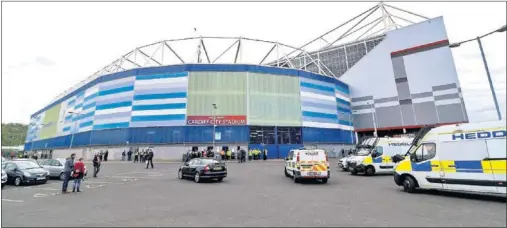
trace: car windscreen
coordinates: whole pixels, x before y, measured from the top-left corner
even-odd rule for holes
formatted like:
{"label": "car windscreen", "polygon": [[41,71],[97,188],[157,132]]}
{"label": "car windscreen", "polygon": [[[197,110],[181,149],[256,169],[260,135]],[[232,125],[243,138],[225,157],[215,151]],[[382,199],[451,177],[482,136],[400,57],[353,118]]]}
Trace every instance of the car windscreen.
{"label": "car windscreen", "polygon": [[40,167],[37,163],[30,161],[18,161],[14,163],[18,166],[18,168],[22,170],[29,169],[40,168]]}

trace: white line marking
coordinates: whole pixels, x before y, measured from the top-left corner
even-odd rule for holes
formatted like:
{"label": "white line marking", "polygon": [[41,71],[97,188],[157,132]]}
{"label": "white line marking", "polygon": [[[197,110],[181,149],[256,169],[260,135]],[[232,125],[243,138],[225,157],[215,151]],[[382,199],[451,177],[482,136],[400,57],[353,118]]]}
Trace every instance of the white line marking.
{"label": "white line marking", "polygon": [[17,202],[20,203],[25,201],[22,200],[14,200],[6,199],[2,199],[2,201],[13,202]]}

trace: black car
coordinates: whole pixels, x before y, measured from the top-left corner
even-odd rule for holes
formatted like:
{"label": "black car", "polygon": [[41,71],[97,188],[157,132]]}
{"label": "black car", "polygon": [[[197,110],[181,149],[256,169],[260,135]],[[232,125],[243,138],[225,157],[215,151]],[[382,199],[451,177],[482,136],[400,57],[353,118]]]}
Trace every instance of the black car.
{"label": "black car", "polygon": [[29,159],[18,159],[20,160],[15,160],[4,162],[2,164],[2,169],[4,169],[7,174],[7,183],[11,183],[17,186],[24,184],[33,184],[42,183],[40,184],[46,183],[49,177],[49,172],[43,168],[35,162]]}
{"label": "black car", "polygon": [[193,178],[195,182],[199,183],[204,179],[216,179],[221,182],[227,175],[227,168],[225,164],[213,159],[205,158],[194,158],[183,165],[179,168],[178,175],[179,179],[189,178],[189,177]]}

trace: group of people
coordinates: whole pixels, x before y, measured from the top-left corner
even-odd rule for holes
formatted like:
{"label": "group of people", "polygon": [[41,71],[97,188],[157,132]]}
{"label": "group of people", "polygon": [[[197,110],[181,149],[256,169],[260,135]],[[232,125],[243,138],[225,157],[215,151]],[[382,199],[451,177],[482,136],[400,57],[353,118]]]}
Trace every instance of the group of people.
{"label": "group of people", "polygon": [[[72,192],[81,192],[80,187],[81,182],[84,177],[85,170],[85,166],[83,162],[83,158],[79,158],[77,162],[74,162],[76,155],[75,153],[72,153],[70,157],[66,159],[66,160],[63,171],[64,177],[62,185],[62,194],[67,194],[68,192],[67,190],[69,181],[72,176],[74,179],[73,188]],[[94,171],[94,176],[97,176],[96,175]],[[95,166],[95,161],[94,163],[94,168]]]}
{"label": "group of people", "polygon": [[153,151],[151,148],[143,149],[140,150],[139,148],[130,148],[128,152],[124,150],[122,153],[122,161],[132,161],[132,155],[134,155],[133,163],[142,162],[152,162]]}
{"label": "group of people", "polygon": [[249,160],[260,160],[261,158],[261,154],[263,160],[267,160],[268,155],[268,151],[269,150],[265,149],[262,151],[261,151],[258,149],[252,149],[251,151],[250,149],[248,154]]}

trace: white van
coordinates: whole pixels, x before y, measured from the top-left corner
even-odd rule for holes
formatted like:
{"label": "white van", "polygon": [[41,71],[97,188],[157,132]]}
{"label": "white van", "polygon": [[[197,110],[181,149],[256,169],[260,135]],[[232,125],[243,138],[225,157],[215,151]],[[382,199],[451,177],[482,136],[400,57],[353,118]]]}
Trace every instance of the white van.
{"label": "white van", "polygon": [[320,180],[326,184],[330,176],[329,163],[327,154],[324,150],[320,149],[309,149],[301,148],[303,149],[291,150],[286,159],[284,172],[286,177],[290,177],[293,178],[294,182],[297,183],[302,179],[315,179]]}
{"label": "white van", "polygon": [[401,161],[396,164],[394,180],[397,185],[402,186],[406,192],[414,192],[417,188],[495,194],[506,196],[506,120],[490,122],[459,124],[422,129],[405,158],[400,158]]}
{"label": "white van", "polygon": [[354,153],[352,154],[348,154],[347,157],[346,157],[339,159],[339,160],[337,165],[339,169],[342,169],[342,171],[349,171],[348,168],[347,163],[349,158],[351,158],[356,153],[363,148],[369,147],[373,146],[374,141],[375,143],[375,138],[367,138],[369,139],[364,139],[361,143],[361,144],[356,145],[355,148],[353,148]]}
{"label": "white van", "polygon": [[371,138],[369,142],[364,146],[353,156],[347,159],[347,166],[349,171],[354,175],[358,173],[363,173],[370,176],[376,174],[393,174],[395,164],[390,157],[397,155],[404,155],[410,147],[413,140],[413,138],[386,138]]}

